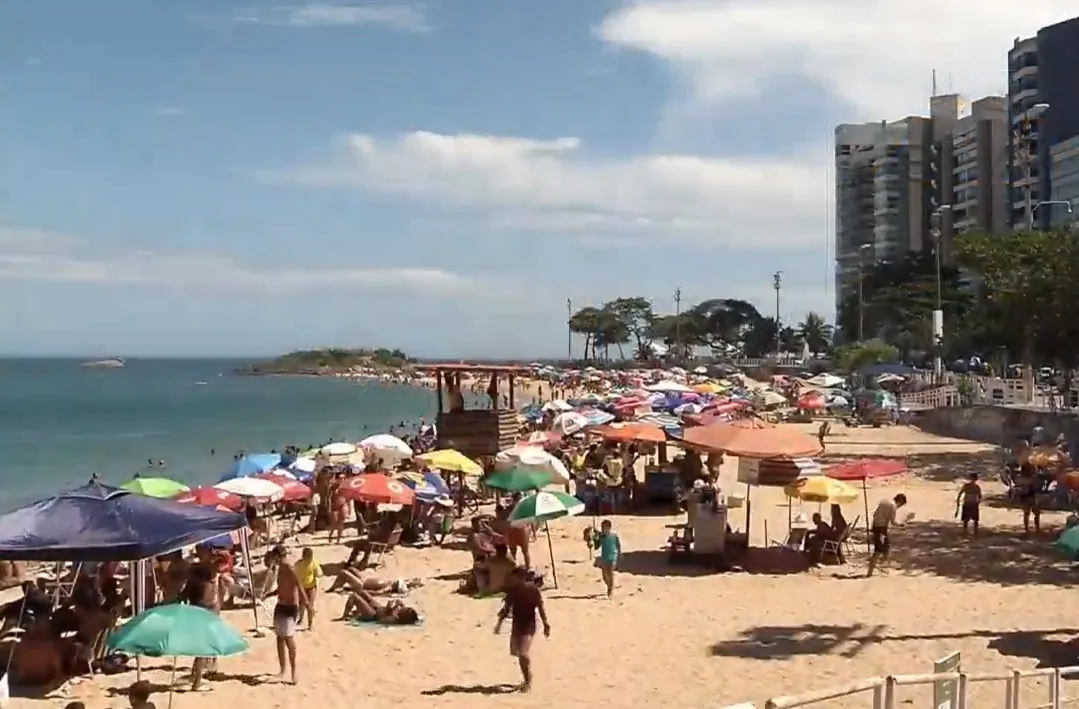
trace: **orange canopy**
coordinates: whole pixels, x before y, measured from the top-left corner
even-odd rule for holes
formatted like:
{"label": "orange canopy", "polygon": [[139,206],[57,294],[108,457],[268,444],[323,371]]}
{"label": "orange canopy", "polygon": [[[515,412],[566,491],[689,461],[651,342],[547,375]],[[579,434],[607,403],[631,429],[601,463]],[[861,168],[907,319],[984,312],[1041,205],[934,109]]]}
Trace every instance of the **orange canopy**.
{"label": "orange canopy", "polygon": [[718,451],[741,457],[756,458],[803,457],[812,456],[821,453],[822,447],[817,439],[793,429],[787,429],[779,427],[767,428],[749,428],[724,423],[688,429],[684,430],[683,439],[687,444],[711,451]]}
{"label": "orange canopy", "polygon": [[665,433],[661,428],[650,424],[639,422],[631,422],[627,423],[602,425],[594,428],[590,431],[608,440],[623,442],[630,442],[634,441],[643,442],[661,443],[667,440]]}

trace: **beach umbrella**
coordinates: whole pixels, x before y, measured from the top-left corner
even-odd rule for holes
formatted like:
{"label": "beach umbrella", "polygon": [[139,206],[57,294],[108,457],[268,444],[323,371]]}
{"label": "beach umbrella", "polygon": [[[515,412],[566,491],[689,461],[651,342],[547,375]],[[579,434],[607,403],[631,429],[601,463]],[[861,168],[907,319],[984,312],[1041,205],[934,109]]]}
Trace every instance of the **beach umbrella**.
{"label": "beach umbrella", "polygon": [[340,486],[340,491],[346,498],[375,504],[412,505],[416,498],[416,494],[409,486],[382,473],[369,473],[346,479]]}
{"label": "beach umbrella", "polygon": [[556,482],[548,471],[521,467],[493,473],[485,478],[483,482],[486,487],[507,492],[519,492],[537,490]]}
{"label": "beach umbrella", "polygon": [[514,507],[509,516],[510,524],[518,527],[543,525],[546,533],[552,566],[552,575],[555,588],[558,587],[556,564],[553,552],[553,545],[548,522],[556,519],[581,514],[586,506],[577,498],[560,491],[538,491],[524,498]]}
{"label": "beach umbrella", "polygon": [[220,481],[253,476],[271,470],[279,466],[281,462],[281,456],[276,453],[259,453],[245,455],[235,460],[228,472],[221,477]]}
{"label": "beach umbrella", "polygon": [[377,457],[387,461],[398,461],[412,457],[413,451],[410,446],[398,437],[388,434],[377,434],[360,441],[359,446],[364,449],[374,451]]}
{"label": "beach umbrella", "polygon": [[541,408],[542,411],[559,412],[568,412],[573,410],[573,407],[565,401],[560,399],[556,399],[544,404]]}
{"label": "beach umbrella", "polygon": [[1074,526],[1065,530],[1054,543],[1054,548],[1074,560],[1079,559],[1079,526]]}
{"label": "beach umbrella", "polygon": [[551,430],[563,436],[572,435],[580,431],[589,425],[589,419],[577,412],[573,411],[569,411],[560,414],[553,419],[551,426]]}
{"label": "beach umbrella", "polygon": [[733,424],[720,423],[686,429],[681,438],[687,444],[710,451],[728,453],[735,456],[751,458],[793,457],[807,457],[819,454],[822,448],[817,438],[796,430],[776,427],[758,428],[751,424]]}
{"label": "beach umbrella", "polygon": [[428,472],[420,475],[418,479],[411,475],[401,478],[401,482],[412,489],[418,499],[423,502],[432,502],[436,499],[450,496],[450,491],[445,481],[436,473]]}
{"label": "beach umbrella", "polygon": [[313,475],[317,468],[317,463],[313,458],[301,456],[292,461],[288,466],[288,470],[295,474],[299,477],[303,475]]}
{"label": "beach umbrella", "polygon": [[417,456],[417,460],[424,464],[442,471],[461,473],[468,476],[482,476],[483,472],[482,466],[458,451],[451,449],[440,449]]}
{"label": "beach umbrella", "polygon": [[[865,519],[867,532],[870,528],[870,521],[867,484],[868,479],[884,478],[902,474],[908,471],[907,463],[903,460],[892,458],[878,458],[853,460],[829,466],[825,471],[825,475],[836,480],[851,481],[862,481]],[[871,544],[867,537],[867,550]]]}
{"label": "beach umbrella", "polygon": [[857,500],[857,489],[847,483],[824,476],[818,475],[798,479],[783,489],[789,498],[795,498],[807,502],[813,502],[821,504],[845,504]]}
{"label": "beach umbrella", "polygon": [[137,477],[121,485],[121,488],[133,492],[147,496],[161,499],[174,497],[189,490],[189,487],[181,483],[167,478],[151,477]]}
{"label": "beach umbrella", "polygon": [[679,382],[672,380],[662,380],[662,381],[646,386],[645,389],[650,392],[667,393],[694,393],[693,389]]}
{"label": "beach umbrella", "polygon": [[173,496],[173,500],[180,503],[214,507],[223,507],[232,511],[238,511],[244,507],[244,502],[241,497],[227,491],[212,487],[204,487],[200,486]]}
{"label": "beach umbrella", "polygon": [[352,454],[357,451],[357,446],[353,444],[345,442],[334,442],[322,447],[319,452],[327,456],[343,456]]}
{"label": "beach umbrella", "polygon": [[618,442],[645,442],[660,443],[668,440],[662,428],[648,423],[638,422],[630,422],[628,423],[613,423],[593,428],[592,432],[607,440]]}
{"label": "beach umbrella", "polygon": [[172,703],[172,685],[175,681],[177,657],[206,658],[227,657],[245,652],[249,647],[248,643],[239,633],[211,611],[197,606],[185,604],[166,604],[148,610],[129,620],[110,634],[106,642],[107,647],[112,651],[126,653],[130,655],[173,658],[172,677],[170,684],[169,707]]}
{"label": "beach umbrella", "polygon": [[499,452],[495,458],[495,464],[496,470],[510,470],[521,468],[549,473],[555,482],[564,483],[570,481],[570,475],[564,464],[560,460],[541,448],[529,446],[517,446]]}
{"label": "beach umbrella", "polygon": [[561,435],[555,432],[549,431],[533,431],[525,438],[518,441],[517,445],[522,446],[532,446],[545,447],[557,444],[561,439]]}
{"label": "beach umbrella", "polygon": [[287,477],[276,473],[266,473],[253,478],[257,480],[266,480],[278,486],[282,489],[282,495],[281,500],[287,502],[295,502],[304,501],[310,499],[313,493],[312,489],[305,484],[291,477]]}
{"label": "beach umbrella", "polygon": [[221,482],[213,487],[246,498],[255,498],[268,501],[279,501],[284,495],[284,491],[280,486],[268,480],[254,477],[246,477],[227,480]]}

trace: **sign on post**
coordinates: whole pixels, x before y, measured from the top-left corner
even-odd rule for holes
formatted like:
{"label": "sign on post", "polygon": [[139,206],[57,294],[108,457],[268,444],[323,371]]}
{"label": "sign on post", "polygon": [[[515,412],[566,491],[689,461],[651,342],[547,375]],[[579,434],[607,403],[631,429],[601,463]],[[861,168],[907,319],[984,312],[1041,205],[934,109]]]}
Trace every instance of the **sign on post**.
{"label": "sign on post", "polygon": [[[934,701],[934,709],[958,709],[958,680],[939,680],[934,683],[933,693]],[[960,652],[956,651],[936,661],[933,670],[933,674],[954,673],[961,672],[961,657]]]}

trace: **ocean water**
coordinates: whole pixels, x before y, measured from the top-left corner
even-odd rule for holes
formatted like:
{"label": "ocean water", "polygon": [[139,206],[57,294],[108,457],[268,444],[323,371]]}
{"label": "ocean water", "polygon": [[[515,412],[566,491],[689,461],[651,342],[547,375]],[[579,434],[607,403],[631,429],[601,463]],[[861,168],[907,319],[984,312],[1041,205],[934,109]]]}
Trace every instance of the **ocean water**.
{"label": "ocean water", "polygon": [[[228,376],[228,372],[247,362],[231,360],[129,360],[123,369],[84,369],[77,360],[0,359],[0,509],[7,510],[86,482],[93,475],[117,485],[139,474],[160,474],[192,484],[215,482],[230,467],[235,451],[263,452],[289,445],[318,445],[330,440],[358,440],[398,424],[434,415],[435,393],[419,388],[375,382],[351,382],[337,378]],[[166,470],[150,470],[148,459],[166,461]]]}

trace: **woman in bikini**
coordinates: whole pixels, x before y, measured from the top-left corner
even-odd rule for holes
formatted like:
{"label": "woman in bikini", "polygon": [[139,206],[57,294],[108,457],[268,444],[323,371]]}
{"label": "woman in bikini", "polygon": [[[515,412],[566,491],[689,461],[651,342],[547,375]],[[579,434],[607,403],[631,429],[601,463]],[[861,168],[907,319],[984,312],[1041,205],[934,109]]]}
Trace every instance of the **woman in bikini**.
{"label": "woman in bikini", "polygon": [[416,610],[405,605],[402,601],[394,599],[384,604],[379,604],[373,596],[361,589],[349,594],[340,620],[355,618],[367,622],[374,622],[384,625],[416,625],[419,621],[419,615]]}

